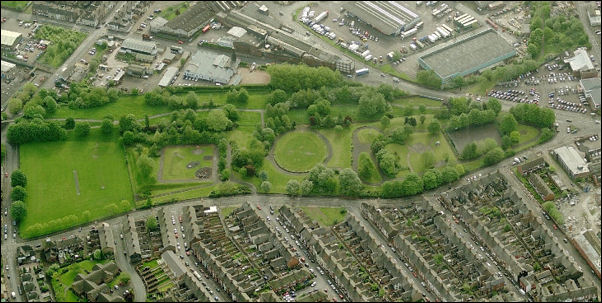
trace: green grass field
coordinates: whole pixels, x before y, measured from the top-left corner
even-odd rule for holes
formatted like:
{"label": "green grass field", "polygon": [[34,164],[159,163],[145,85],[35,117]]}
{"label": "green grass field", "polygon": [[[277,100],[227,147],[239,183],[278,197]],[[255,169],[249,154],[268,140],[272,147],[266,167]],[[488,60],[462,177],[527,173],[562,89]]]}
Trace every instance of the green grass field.
{"label": "green grass field", "polygon": [[443,105],[441,101],[438,101],[422,97],[416,96],[412,96],[410,97],[406,97],[397,99],[392,101],[391,103],[406,106],[413,106],[416,110],[420,107],[418,106],[423,105],[427,107],[442,107]]}
{"label": "green grass field", "polygon": [[347,212],[345,208],[320,207],[300,207],[306,213],[308,217],[317,222],[322,226],[332,226],[344,221],[346,216]]}
{"label": "green grass field", "polygon": [[119,98],[116,102],[102,106],[88,109],[71,109],[66,106],[60,106],[53,115],[49,115],[49,118],[65,118],[70,117],[84,119],[103,119],[106,115],[111,115],[117,120],[122,116],[128,114],[132,114],[138,118],[142,118],[146,115],[150,116],[169,112],[173,111],[166,106],[149,106],[145,104],[143,96],[124,96]]}
{"label": "green grass field", "polygon": [[[397,177],[405,176],[408,172],[412,171],[418,175],[422,175],[426,169],[420,155],[424,152],[429,151],[433,153],[435,160],[435,168],[442,165],[447,157],[450,163],[455,163],[457,159],[450,146],[441,133],[436,136],[432,136],[424,132],[419,132],[411,134],[410,138],[405,145],[393,144],[388,144],[385,148],[393,152],[397,152],[399,156],[402,169],[398,174]],[[439,145],[434,144],[439,140]]]}
{"label": "green grass field", "polygon": [[[162,178],[165,180],[178,180],[197,179],[195,176],[195,171],[202,167],[213,167],[213,160],[204,160],[204,156],[214,156],[214,147],[210,145],[201,145],[199,150],[194,146],[172,146],[164,148],[163,159],[163,174]],[[200,162],[198,165],[192,168],[187,168],[187,165],[191,162]]]}
{"label": "green grass field", "polygon": [[27,4],[31,1],[2,1],[1,3],[1,7],[4,8],[13,9],[17,11],[22,12],[27,6]]}
{"label": "green grass field", "polygon": [[360,130],[357,134],[357,136],[360,142],[364,144],[371,144],[374,139],[380,135],[380,132],[374,129],[368,128],[367,128]]}
{"label": "green grass field", "polygon": [[347,168],[351,167],[351,159],[352,129],[346,128],[339,132],[333,129],[322,129],[318,131],[325,136],[331,144],[333,150],[333,154],[330,160],[325,164],[329,167],[338,168]]}
{"label": "green grass field", "polygon": [[[85,260],[80,262],[72,264],[66,267],[60,269],[54,273],[51,282],[56,298],[56,302],[78,302],[82,300],[69,288],[73,283],[76,276],[80,273],[85,274],[91,271],[95,264],[104,264],[110,260],[95,261]],[[61,272],[66,269],[66,273],[61,273]]]}
{"label": "green grass field", "polygon": [[[81,140],[70,139],[66,141],[35,143],[29,143],[20,146],[20,166],[27,176],[30,185],[26,188],[28,195],[26,199],[27,213],[25,218],[20,224],[22,237],[27,238],[45,234],[128,210],[120,201],[124,200],[131,201],[133,197],[128,175],[123,148],[117,143],[117,138],[101,136],[98,130],[92,130],[88,138]],[[80,195],[76,191],[74,172],[77,171]]]}
{"label": "green grass field", "polygon": [[185,12],[189,7],[190,6],[188,2],[184,2],[177,5],[171,6],[166,9],[160,13],[158,15],[168,20],[174,19],[177,16]]}
{"label": "green grass field", "polygon": [[279,165],[291,171],[301,172],[309,170],[317,164],[322,162],[327,155],[327,148],[321,138],[309,131],[295,131],[285,134],[276,141],[274,156]]}
{"label": "green grass field", "polygon": [[364,178],[359,177],[365,182],[372,183],[376,183],[382,181],[381,177],[377,169],[375,164],[372,160],[370,156],[367,152],[362,152],[359,157],[359,161],[360,163],[365,160],[362,159],[368,159],[369,163],[370,163],[369,167],[370,175],[369,177],[364,179]]}

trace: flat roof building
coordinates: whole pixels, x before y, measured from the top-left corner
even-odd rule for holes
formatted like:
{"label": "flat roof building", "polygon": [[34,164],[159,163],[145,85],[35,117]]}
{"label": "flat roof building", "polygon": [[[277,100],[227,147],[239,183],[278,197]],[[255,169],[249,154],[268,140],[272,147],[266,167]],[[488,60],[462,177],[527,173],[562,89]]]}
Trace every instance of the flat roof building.
{"label": "flat roof building", "polygon": [[573,146],[563,146],[558,148],[554,149],[554,153],[558,161],[569,176],[573,179],[580,177],[584,177],[589,174],[589,170],[585,161]]}
{"label": "flat roof building", "polygon": [[2,48],[12,48],[21,40],[22,36],[22,34],[18,32],[15,32],[2,29],[1,32],[1,44]]}
{"label": "flat roof building", "polygon": [[1,72],[4,73],[9,71],[13,69],[13,68],[17,66],[13,63],[12,63],[2,60],[1,63]]}
{"label": "flat roof building", "polygon": [[165,87],[169,85],[176,75],[178,71],[178,68],[174,67],[168,67],[162,78],[158,84],[161,87]]}
{"label": "flat roof building", "polygon": [[601,78],[589,78],[587,79],[580,79],[580,88],[584,93],[585,97],[589,100],[591,109],[596,110],[600,108],[601,96]]}
{"label": "flat roof building", "polygon": [[574,51],[574,56],[563,61],[569,64],[573,72],[580,72],[593,70],[594,66],[590,58],[587,53],[587,50],[583,48],[580,48]]}
{"label": "flat roof building", "polygon": [[145,41],[129,38],[123,41],[121,48],[127,52],[131,52],[144,54],[149,55],[153,55],[153,56],[157,54],[157,48],[154,42]]}
{"label": "flat roof building", "polygon": [[411,29],[416,24],[420,21],[420,17],[409,9],[395,1],[351,1],[343,3],[343,8],[347,10],[348,13],[357,17],[384,34],[389,35],[397,35],[404,31]]}
{"label": "flat roof building", "polygon": [[602,25],[601,24],[601,12],[599,8],[595,9],[591,8],[587,10],[590,26],[594,27]]}
{"label": "flat roof building", "polygon": [[208,2],[199,1],[197,4],[190,7],[183,13],[173,19],[166,22],[162,20],[150,24],[151,26],[150,30],[154,33],[160,33],[183,38],[191,38],[194,34],[211,21],[214,15],[214,11]]}
{"label": "flat roof building", "polygon": [[230,57],[222,54],[219,54],[203,50],[198,50],[191,58],[185,69],[184,75],[184,79],[196,81],[203,80],[218,83],[225,84],[229,83],[235,72],[233,68],[234,67]]}
{"label": "flat roof building", "polygon": [[443,83],[449,82],[453,78],[457,76],[462,77],[489,67],[504,60],[512,57],[517,54],[516,50],[493,29],[489,29],[465,38],[448,44],[439,49],[419,57],[418,61],[420,66],[427,70],[432,70],[441,78]]}

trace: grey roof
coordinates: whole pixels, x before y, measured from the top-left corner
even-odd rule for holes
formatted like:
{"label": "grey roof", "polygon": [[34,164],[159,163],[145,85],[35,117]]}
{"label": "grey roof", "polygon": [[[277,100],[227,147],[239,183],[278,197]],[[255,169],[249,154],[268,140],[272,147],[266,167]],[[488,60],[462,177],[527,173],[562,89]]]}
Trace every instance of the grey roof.
{"label": "grey roof", "polygon": [[352,14],[358,17],[378,30],[388,35],[394,34],[398,32],[403,28],[419,20],[419,16],[404,6],[394,1],[352,1],[344,3],[343,7]]}
{"label": "grey roof", "polygon": [[468,74],[470,70],[476,69],[481,69],[500,61],[499,58],[509,57],[516,54],[516,50],[493,29],[489,29],[456,42],[450,43],[437,50],[424,55],[418,59],[421,60],[438,74],[442,78],[446,78],[458,74],[462,75],[462,73]]}
{"label": "grey roof", "polygon": [[129,38],[128,38],[123,41],[121,48],[126,49],[149,54],[156,54],[156,44],[153,42],[145,41]]}
{"label": "grey roof", "polygon": [[[567,147],[568,146],[561,146],[553,151],[558,155],[559,158],[565,165],[570,172],[570,173],[574,175],[582,173],[589,172],[589,170],[585,161],[579,154],[575,148],[571,146]],[[581,169],[578,168],[581,167]]]}
{"label": "grey roof", "polygon": [[583,252],[587,257],[594,265],[596,268],[599,273],[601,269],[601,258],[600,254],[590,241],[587,240],[584,234],[585,233],[583,233],[574,237],[575,242],[577,242]]}
{"label": "grey roof", "polygon": [[15,43],[18,38],[22,36],[22,34],[18,32],[15,32],[2,29],[1,32],[1,45],[6,45],[12,47]]}
{"label": "grey roof", "polygon": [[187,32],[192,30],[208,22],[213,15],[213,9],[209,6],[207,2],[200,1],[195,5],[190,7],[183,13],[171,20],[164,24],[167,27],[174,29],[181,29]]}
{"label": "grey roof", "polygon": [[590,58],[587,53],[587,50],[580,48],[581,49],[577,49],[574,53],[574,57],[569,58],[564,61],[565,63],[569,63],[573,71],[586,71],[594,69],[594,66]]}
{"label": "grey roof", "polygon": [[601,79],[599,78],[587,78],[589,79],[584,79],[580,80],[581,85],[583,88],[586,96],[591,98],[593,103],[598,107],[600,106],[601,98]]}
{"label": "grey roof", "polygon": [[176,255],[172,250],[166,250],[161,256],[169,268],[173,273],[176,279],[186,273],[186,268],[179,258]]}
{"label": "grey roof", "polygon": [[150,22],[150,25],[151,29],[163,26],[167,23],[168,23],[168,20],[164,19],[163,17],[157,16]]}
{"label": "grey roof", "polygon": [[170,82],[176,74],[178,70],[178,68],[174,67],[168,67],[165,72],[164,75],[160,81],[158,85],[162,87],[168,86]]}
{"label": "grey roof", "polygon": [[190,77],[197,78],[208,81],[213,81],[223,83],[228,83],[234,74],[234,71],[231,67],[231,61],[229,57],[204,50],[198,50],[191,58],[185,70],[185,75]]}
{"label": "grey roof", "polygon": [[237,38],[239,38],[245,35],[247,32],[246,30],[240,27],[234,26],[227,32],[228,34],[233,36]]}

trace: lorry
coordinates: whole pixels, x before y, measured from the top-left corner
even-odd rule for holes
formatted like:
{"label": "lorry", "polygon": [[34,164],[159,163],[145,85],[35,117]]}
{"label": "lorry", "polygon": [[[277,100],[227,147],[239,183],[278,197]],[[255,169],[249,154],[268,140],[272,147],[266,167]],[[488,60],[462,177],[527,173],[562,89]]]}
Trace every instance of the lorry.
{"label": "lorry", "polygon": [[318,23],[325,19],[328,15],[328,11],[325,11],[321,13],[315,18],[314,22]]}
{"label": "lorry", "polygon": [[369,69],[367,68],[361,68],[363,69],[359,69],[355,71],[356,76],[361,76],[369,73]]}

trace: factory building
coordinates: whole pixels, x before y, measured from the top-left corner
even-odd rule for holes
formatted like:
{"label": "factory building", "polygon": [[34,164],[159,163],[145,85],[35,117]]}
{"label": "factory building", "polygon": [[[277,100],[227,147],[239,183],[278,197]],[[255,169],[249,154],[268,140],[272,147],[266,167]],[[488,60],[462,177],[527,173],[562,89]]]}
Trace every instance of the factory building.
{"label": "factory building", "polygon": [[377,30],[386,35],[397,35],[404,31],[411,29],[420,22],[420,18],[418,15],[399,3],[394,1],[352,1],[344,3],[343,8],[351,15],[357,17]]}

